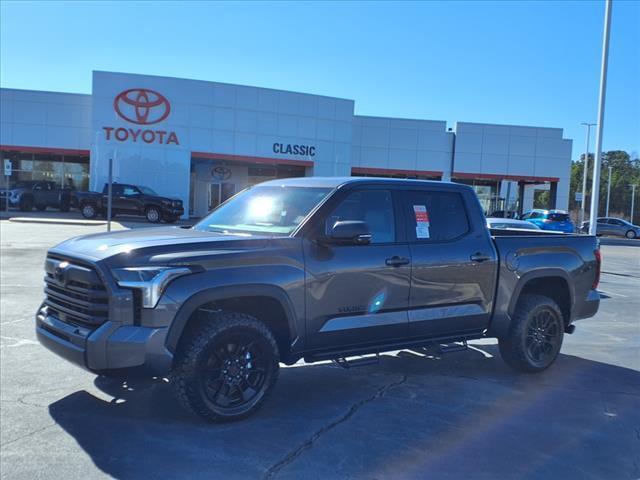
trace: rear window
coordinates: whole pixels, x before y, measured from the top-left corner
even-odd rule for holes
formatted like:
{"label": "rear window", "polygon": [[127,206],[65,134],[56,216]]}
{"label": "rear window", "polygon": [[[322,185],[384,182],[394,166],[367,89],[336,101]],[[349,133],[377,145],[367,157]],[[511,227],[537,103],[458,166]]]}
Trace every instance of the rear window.
{"label": "rear window", "polygon": [[550,213],[546,216],[549,220],[561,222],[565,221],[569,221],[570,219],[568,214],[558,213]]}

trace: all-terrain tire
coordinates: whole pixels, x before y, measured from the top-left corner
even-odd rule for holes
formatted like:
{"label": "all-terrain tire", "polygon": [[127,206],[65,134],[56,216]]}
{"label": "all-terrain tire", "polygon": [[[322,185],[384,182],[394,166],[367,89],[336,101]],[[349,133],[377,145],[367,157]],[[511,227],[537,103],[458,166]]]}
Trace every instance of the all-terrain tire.
{"label": "all-terrain tire", "polygon": [[[278,376],[279,368],[279,354],[277,344],[273,335],[267,326],[255,318],[245,314],[229,312],[218,312],[204,319],[193,319],[202,323],[191,331],[178,347],[170,382],[179,401],[185,409],[210,421],[217,423],[238,420],[252,414],[260,408],[271,392]],[[260,355],[255,356],[257,365],[262,365],[265,373],[260,387],[253,391],[257,394],[244,404],[234,407],[223,407],[215,403],[206,393],[212,374],[210,368],[210,358],[219,358],[215,352],[221,351],[226,352],[229,346],[225,343],[235,337],[254,339],[248,342],[260,347]],[[220,357],[221,368],[226,368]],[[259,364],[257,358],[265,358]],[[217,392],[213,399],[219,398]],[[226,384],[224,379],[221,390]],[[223,349],[219,350],[220,345],[224,345]]]}
{"label": "all-terrain tire", "polygon": [[504,337],[499,339],[499,350],[504,361],[511,367],[519,371],[531,373],[545,370],[555,361],[559,353],[562,343],[564,331],[564,322],[562,312],[555,301],[543,295],[529,294],[523,294],[519,300],[513,316],[508,334]]}

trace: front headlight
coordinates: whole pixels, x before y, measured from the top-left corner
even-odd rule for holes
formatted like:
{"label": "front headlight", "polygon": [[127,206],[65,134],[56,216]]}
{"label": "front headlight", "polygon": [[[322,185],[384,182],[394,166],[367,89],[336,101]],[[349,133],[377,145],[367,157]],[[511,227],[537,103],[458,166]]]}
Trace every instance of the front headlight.
{"label": "front headlight", "polygon": [[145,308],[154,308],[157,304],[162,294],[170,282],[179,277],[193,273],[193,270],[187,267],[162,267],[154,266],[152,267],[133,267],[113,269],[112,273],[116,279],[119,286],[126,288],[136,289],[141,292],[142,300],[142,306]]}

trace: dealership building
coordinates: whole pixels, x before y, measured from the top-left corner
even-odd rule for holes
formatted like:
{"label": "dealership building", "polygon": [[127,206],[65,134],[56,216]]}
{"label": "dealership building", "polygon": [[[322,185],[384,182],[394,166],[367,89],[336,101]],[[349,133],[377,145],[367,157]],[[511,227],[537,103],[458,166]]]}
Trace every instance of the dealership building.
{"label": "dealership building", "polygon": [[472,185],[486,211],[532,208],[535,190],[549,190],[549,208],[567,209],[568,203],[572,140],[564,139],[562,129],[554,128],[457,122],[449,129],[445,121],[390,118],[354,115],[354,100],[255,87],[173,78],[97,71],[93,75],[91,95],[0,88],[0,154],[12,164],[11,184],[21,180],[53,180],[77,189],[101,190],[108,177],[110,162],[114,181],[148,186],[160,194],[180,198],[185,204],[185,216],[199,217],[242,188],[270,179],[300,176],[376,176],[444,180]]}

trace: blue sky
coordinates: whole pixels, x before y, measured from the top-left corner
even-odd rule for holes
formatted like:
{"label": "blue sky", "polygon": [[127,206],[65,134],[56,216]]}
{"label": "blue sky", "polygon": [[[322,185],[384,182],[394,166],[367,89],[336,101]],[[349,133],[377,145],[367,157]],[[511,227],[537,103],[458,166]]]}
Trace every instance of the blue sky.
{"label": "blue sky", "polygon": [[[3,0],[0,9],[0,84],[4,87],[90,93],[92,69],[162,75],[261,86],[355,99],[357,114],[447,120],[452,127],[455,120],[560,127],[565,129],[565,138],[574,138],[573,159],[584,150],[584,130],[579,123],[596,121],[604,8],[603,1],[503,2],[343,2],[305,3],[109,2],[15,2]],[[640,153],[640,1],[614,0],[604,140],[604,150],[619,149]]]}

